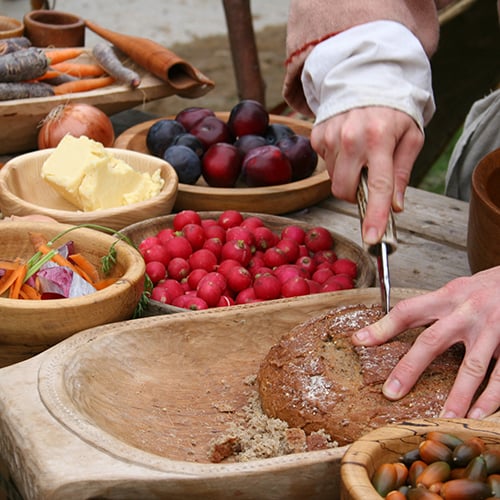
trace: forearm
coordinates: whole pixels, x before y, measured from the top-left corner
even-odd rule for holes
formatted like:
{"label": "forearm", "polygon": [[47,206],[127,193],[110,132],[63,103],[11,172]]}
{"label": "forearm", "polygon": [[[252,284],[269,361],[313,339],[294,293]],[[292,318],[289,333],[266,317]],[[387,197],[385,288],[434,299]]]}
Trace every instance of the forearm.
{"label": "forearm", "polygon": [[287,37],[287,65],[283,91],[285,98],[292,107],[305,114],[312,114],[305,99],[300,79],[304,63],[307,57],[317,44],[351,27],[377,20],[393,20],[406,26],[418,39],[426,55],[430,57],[436,49],[439,35],[439,27],[436,8],[434,0],[370,0],[370,2],[353,2],[349,0],[326,1],[322,0],[291,0]]}

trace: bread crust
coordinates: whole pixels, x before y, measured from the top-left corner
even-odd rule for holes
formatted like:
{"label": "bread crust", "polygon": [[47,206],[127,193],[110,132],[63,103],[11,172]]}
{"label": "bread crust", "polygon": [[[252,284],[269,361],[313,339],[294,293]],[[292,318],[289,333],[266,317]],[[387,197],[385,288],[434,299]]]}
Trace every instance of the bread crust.
{"label": "bread crust", "polygon": [[351,305],[334,309],[297,326],[272,347],[260,367],[257,377],[257,386],[263,410],[269,417],[283,419],[291,427],[300,427],[308,434],[314,431],[323,430],[340,445],[349,444],[372,429],[388,424],[414,418],[438,417],[453,383],[463,357],[463,346],[455,345],[433,361],[423,374],[411,392],[399,401],[390,401],[384,397],[381,390],[384,381],[401,357],[407,352],[422,329],[409,330],[381,346],[369,347],[355,347],[350,340],[353,332],[379,319],[383,315],[380,306]]}

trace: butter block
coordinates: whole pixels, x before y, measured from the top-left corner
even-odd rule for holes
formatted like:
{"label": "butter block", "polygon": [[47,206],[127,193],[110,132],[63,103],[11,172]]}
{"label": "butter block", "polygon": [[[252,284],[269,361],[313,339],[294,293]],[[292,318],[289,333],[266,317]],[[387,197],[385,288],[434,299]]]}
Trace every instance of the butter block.
{"label": "butter block", "polygon": [[165,181],[161,178],[159,169],[152,174],[137,171],[121,159],[115,157],[105,149],[103,145],[85,136],[77,138],[70,135],[66,135],[44,163],[41,170],[41,176],[68,201],[81,210],[89,211],[123,206],[149,199],[159,194]]}

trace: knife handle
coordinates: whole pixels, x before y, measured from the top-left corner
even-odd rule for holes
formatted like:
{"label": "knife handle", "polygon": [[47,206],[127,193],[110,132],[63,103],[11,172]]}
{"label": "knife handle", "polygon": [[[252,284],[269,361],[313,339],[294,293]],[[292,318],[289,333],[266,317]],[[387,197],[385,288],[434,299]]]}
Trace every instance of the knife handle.
{"label": "knife handle", "polygon": [[[367,169],[365,166],[361,172],[360,184],[359,184],[357,192],[357,199],[361,225],[362,225],[365,217],[368,198],[368,176]],[[397,242],[396,231],[393,212],[391,208],[385,232],[381,240],[386,246],[388,254],[393,253],[397,248],[398,243]],[[363,242],[365,249],[371,254],[377,256],[380,252],[380,245],[368,245]]]}

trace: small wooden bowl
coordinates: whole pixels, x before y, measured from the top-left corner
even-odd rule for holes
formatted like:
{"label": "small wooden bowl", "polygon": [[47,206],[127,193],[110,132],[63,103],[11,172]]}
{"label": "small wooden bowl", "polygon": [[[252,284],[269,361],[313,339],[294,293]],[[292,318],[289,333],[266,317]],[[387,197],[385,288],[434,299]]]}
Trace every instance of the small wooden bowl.
{"label": "small wooden bowl", "polygon": [[[116,246],[117,254],[117,262],[110,275],[120,278],[113,284],[92,294],[75,298],[48,300],[28,300],[0,298],[0,367],[12,364],[37,354],[75,333],[88,328],[131,318],[143,290],[145,267],[142,257],[132,246],[124,242],[118,242]],[[22,220],[14,221],[0,221],[0,259],[29,258],[35,253],[29,237],[29,232],[38,232],[50,239],[72,226],[56,223]],[[70,232],[57,241],[62,244],[70,240],[74,242],[76,250],[84,255],[94,264],[100,267],[100,259],[108,253],[110,246],[117,240],[113,236],[84,227]]]}
{"label": "small wooden bowl", "polygon": [[158,158],[132,151],[120,150],[112,148],[108,150],[116,157],[122,159],[135,169],[139,171],[152,173],[159,169],[165,182],[159,195],[148,200],[126,206],[85,212],[79,210],[73,205],[60,196],[51,186],[42,179],[40,173],[43,163],[54,149],[47,149],[21,155],[7,162],[0,171],[0,211],[6,216],[46,215],[62,223],[76,224],[94,223],[117,230],[142,220],[170,213],[174,204],[177,193],[178,179],[174,169],[166,162]]}
{"label": "small wooden bowl", "polygon": [[[325,199],[330,195],[331,187],[329,176],[324,161],[319,157],[317,168],[310,177],[297,181],[279,185],[262,187],[253,187],[237,186],[233,188],[220,188],[208,186],[202,177],[193,185],[179,183],[179,190],[175,205],[175,210],[191,209],[200,211],[221,210],[232,209],[249,212],[258,210],[259,212],[278,215],[284,214],[305,208]],[[135,125],[116,138],[114,146],[120,148],[149,153],[146,143],[146,139],[149,129],[158,119]],[[299,134],[309,137],[313,124],[307,121],[276,115],[270,115],[270,122],[286,125]],[[216,116],[225,121],[229,118],[229,112],[215,112]]]}
{"label": "small wooden bowl", "polygon": [[453,434],[462,439],[466,439],[476,436],[481,438],[489,445],[500,445],[500,435],[498,431],[498,414],[485,420],[457,419],[429,419],[413,420],[398,424],[382,427],[369,433],[350,445],[342,459],[341,466],[341,479],[342,483],[341,500],[381,500],[381,496],[377,493],[371,482],[374,472],[381,464],[389,462],[397,462],[403,454],[417,447],[425,434],[431,431],[440,431]]}
{"label": "small wooden bowl", "polygon": [[54,10],[34,10],[25,14],[24,18],[25,32],[26,36],[30,39],[33,45],[39,47],[83,47],[85,44],[85,23],[82,18],[73,14]]}
{"label": "small wooden bowl", "polygon": [[16,19],[5,16],[0,16],[0,39],[4,39],[8,38],[19,37],[23,35],[24,31],[24,24],[20,21]]}
{"label": "small wooden bowl", "polygon": [[467,242],[467,250],[470,269],[473,273],[500,265],[500,148],[483,157],[472,173],[472,182],[471,197],[469,207],[469,216]]}
{"label": "small wooden bowl", "polygon": [[[348,258],[356,262],[358,269],[358,276],[356,280],[356,288],[366,288],[372,286],[375,281],[375,269],[373,261],[367,252],[357,244],[339,234],[331,232],[334,240],[334,250],[339,258]],[[146,237],[156,235],[161,229],[173,227],[174,214],[142,221],[122,229],[121,233],[129,237],[137,247]],[[258,216],[269,228],[278,233],[287,225],[295,224],[306,229],[311,229],[313,225],[289,218],[266,214],[246,212],[242,212],[245,218],[249,216]],[[151,315],[184,312],[187,310],[151,300],[148,313]],[[202,219],[218,218],[222,212],[199,212]],[[338,292],[331,292],[328,294],[333,295]]]}

